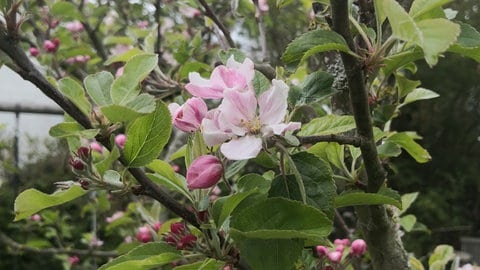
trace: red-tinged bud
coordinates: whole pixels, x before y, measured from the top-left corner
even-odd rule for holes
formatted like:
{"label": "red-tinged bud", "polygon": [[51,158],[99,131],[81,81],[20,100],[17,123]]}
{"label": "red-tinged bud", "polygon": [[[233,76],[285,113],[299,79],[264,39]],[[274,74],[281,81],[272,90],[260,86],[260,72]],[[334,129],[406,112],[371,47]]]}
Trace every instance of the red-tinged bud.
{"label": "red-tinged bud", "polygon": [[208,211],[201,211],[197,213],[198,220],[202,223],[206,222],[207,221],[208,221],[209,214]]}
{"label": "red-tinged bud", "polygon": [[40,52],[39,52],[38,48],[34,47],[30,47],[32,48],[29,48],[29,52],[33,57],[37,57],[38,56]]}
{"label": "red-tinged bud", "polygon": [[177,245],[177,249],[179,249],[179,250],[193,247],[197,239],[197,237],[191,234],[189,234],[184,236],[178,241]]}
{"label": "red-tinged bud", "polygon": [[366,252],[367,246],[366,242],[362,239],[357,239],[352,242],[350,253],[354,256],[360,256],[364,254]]}
{"label": "red-tinged bud", "polygon": [[203,189],[211,187],[217,184],[223,174],[223,167],[221,161],[217,157],[210,155],[205,155],[199,157],[193,161],[190,167],[188,168],[186,177],[187,185],[190,190],[195,189]]}
{"label": "red-tinged bud", "polygon": [[68,257],[68,262],[69,262],[71,266],[78,264],[80,261],[79,257],[77,256],[70,256],[72,257]]}
{"label": "red-tinged bud", "polygon": [[60,40],[58,38],[54,38],[53,41],[54,44],[57,48],[60,44]]}
{"label": "red-tinged bud", "polygon": [[81,186],[84,190],[88,190],[89,188],[90,182],[84,179],[80,179],[82,180],[79,180],[79,182]]}
{"label": "red-tinged bud", "polygon": [[85,165],[83,161],[79,159],[71,159],[69,162],[69,163],[73,169],[77,170],[78,171],[83,171],[85,169]]}
{"label": "red-tinged bud", "polygon": [[327,247],[319,245],[320,246],[316,246],[316,250],[317,254],[319,257],[323,257],[327,255],[329,251],[329,249]]}
{"label": "red-tinged bud", "polygon": [[162,225],[162,224],[161,222],[157,222],[152,226],[154,227],[152,227],[154,231],[158,233],[158,232],[160,229]]}
{"label": "red-tinged bud", "polygon": [[225,265],[222,270],[232,270],[232,267],[229,265]]}
{"label": "red-tinged bud", "polygon": [[325,270],[334,270],[333,266],[326,266]]}
{"label": "red-tinged bud", "polygon": [[90,158],[91,154],[91,149],[87,147],[80,147],[77,151],[77,156],[84,161],[88,160]]}
{"label": "red-tinged bud", "polygon": [[44,50],[50,53],[52,53],[56,52],[56,51],[58,47],[58,45],[57,45],[53,42],[49,40],[45,40],[43,44],[43,46]]}
{"label": "red-tinged bud", "polygon": [[115,143],[119,146],[119,148],[123,149],[126,142],[127,138],[125,134],[120,134],[116,135],[115,139]]}
{"label": "red-tinged bud", "polygon": [[30,219],[32,221],[37,222],[41,221],[41,216],[39,214],[35,214],[31,216]]}
{"label": "red-tinged bud", "polygon": [[90,149],[99,153],[102,153],[103,151],[103,147],[97,142],[91,142],[89,145]]}
{"label": "red-tinged bud", "polygon": [[336,239],[334,240],[334,244],[337,245],[349,246],[350,244],[350,240],[346,238],[344,239]]}
{"label": "red-tinged bud", "polygon": [[181,235],[182,233],[186,231],[186,228],[184,223],[180,222],[175,222],[177,223],[172,223],[170,226],[170,230],[173,234],[177,235]]}
{"label": "red-tinged bud", "polygon": [[170,234],[168,234],[164,239],[165,242],[170,245],[175,246],[176,246],[176,242],[177,242],[174,236]]}
{"label": "red-tinged bud", "polygon": [[139,228],[138,231],[136,235],[137,240],[144,243],[150,242],[152,240],[152,236],[150,230],[147,226],[143,226]]}
{"label": "red-tinged bud", "polygon": [[331,263],[340,263],[340,262],[342,258],[342,253],[337,251],[332,251],[334,252],[329,252],[327,255],[327,256]]}

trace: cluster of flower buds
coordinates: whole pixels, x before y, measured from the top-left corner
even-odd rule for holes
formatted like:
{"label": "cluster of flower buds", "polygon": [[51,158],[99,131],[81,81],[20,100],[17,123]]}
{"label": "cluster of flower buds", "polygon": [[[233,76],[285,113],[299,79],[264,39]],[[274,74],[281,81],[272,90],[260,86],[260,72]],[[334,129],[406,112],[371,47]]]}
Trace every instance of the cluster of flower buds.
{"label": "cluster of flower buds", "polygon": [[91,59],[90,55],[78,55],[74,57],[70,57],[65,60],[65,63],[68,64],[82,64],[87,62]]}
{"label": "cluster of flower buds", "polygon": [[60,40],[57,38],[52,39],[54,40],[45,40],[43,44],[43,47],[46,52],[51,53],[55,53],[57,50],[60,44]]}
{"label": "cluster of flower buds", "polygon": [[141,242],[144,243],[145,243],[149,242],[153,240],[153,235],[152,228],[155,233],[158,233],[162,225],[160,222],[156,222],[153,226],[147,225],[143,226],[139,228],[136,234],[136,239]]}
{"label": "cluster of flower buds", "polygon": [[335,269],[331,266],[342,266],[338,269],[345,269],[351,263],[352,259],[357,258],[364,254],[365,254],[367,246],[365,241],[361,239],[354,240],[351,244],[349,239],[335,239],[333,249],[321,245],[316,247],[316,254],[320,261],[321,269]]}
{"label": "cluster of flower buds", "polygon": [[169,244],[176,247],[179,250],[191,249],[194,247],[197,240],[197,237],[192,234],[186,225],[182,222],[178,222],[170,224],[170,232],[164,237],[164,241]]}

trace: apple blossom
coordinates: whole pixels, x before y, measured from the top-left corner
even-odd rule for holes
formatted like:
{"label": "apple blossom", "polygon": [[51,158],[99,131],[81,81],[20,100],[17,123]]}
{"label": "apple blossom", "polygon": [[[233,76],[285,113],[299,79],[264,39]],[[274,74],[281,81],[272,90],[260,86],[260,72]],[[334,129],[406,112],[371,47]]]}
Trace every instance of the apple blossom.
{"label": "apple blossom", "polygon": [[107,223],[111,223],[116,220],[124,216],[124,212],[122,211],[118,211],[114,213],[111,217],[107,217],[106,220]]}
{"label": "apple blossom", "polygon": [[34,47],[30,47],[32,48],[29,48],[29,52],[33,57],[37,57],[38,56],[40,52],[39,52],[38,48]]}
{"label": "apple blossom", "polygon": [[119,147],[119,148],[123,149],[124,146],[126,142],[127,138],[125,134],[119,134],[115,136],[115,142]]}
{"label": "apple blossom", "polygon": [[202,14],[201,13],[200,10],[197,9],[192,7],[186,6],[181,6],[179,10],[181,14],[188,18],[193,18],[198,16]]}
{"label": "apple blossom", "polygon": [[288,87],[282,80],[273,80],[271,88],[260,95],[257,99],[253,90],[246,91],[242,92],[229,89],[224,92],[225,97],[219,107],[209,112],[204,119],[202,123],[203,136],[207,145],[212,146],[222,143],[220,150],[229,160],[242,160],[256,157],[262,148],[262,137],[269,137],[273,135],[279,135],[289,130],[295,130],[300,128],[301,123],[295,122],[283,123],[287,110]]}
{"label": "apple blossom", "polygon": [[162,223],[157,221],[157,222],[154,223],[152,227],[152,229],[156,232],[158,232],[160,229],[162,225]]}
{"label": "apple blossom", "polygon": [[103,152],[103,148],[99,143],[94,141],[95,142],[91,142],[89,145],[90,149],[99,153],[102,153]]}
{"label": "apple blossom", "polygon": [[337,245],[349,246],[350,244],[350,240],[346,238],[344,239],[336,239],[334,240],[334,244]]}
{"label": "apple blossom", "polygon": [[366,251],[367,247],[366,242],[362,239],[357,239],[352,242],[351,247],[350,253],[355,256],[359,256],[364,254]]}
{"label": "apple blossom", "polygon": [[269,8],[267,0],[258,0],[258,7],[261,12],[266,12],[270,9]]}
{"label": "apple blossom", "polygon": [[41,221],[41,216],[39,214],[35,214],[31,216],[30,219],[32,221],[37,222]]}
{"label": "apple blossom", "polygon": [[332,251],[334,252],[329,252],[327,255],[328,259],[329,257],[330,262],[334,263],[338,263],[340,262],[342,257],[342,253],[338,251]]}
{"label": "apple blossom", "polygon": [[175,103],[171,103],[168,105],[172,118],[172,122],[174,126],[181,130],[185,132],[194,132],[199,129],[200,125],[208,110],[206,103],[202,99],[194,97],[189,99],[182,105]]}
{"label": "apple blossom", "polygon": [[83,25],[80,21],[72,21],[74,22],[69,22],[65,24],[65,28],[69,31],[73,33],[77,33],[82,31],[84,30],[84,26]]}
{"label": "apple blossom", "polygon": [[327,255],[329,251],[330,250],[326,247],[321,245],[317,246],[316,247],[316,251],[319,257],[322,257]]}
{"label": "apple blossom", "polygon": [[69,258],[68,256],[68,261],[72,266],[77,264],[81,261],[80,260],[78,256],[70,256]]}
{"label": "apple blossom", "polygon": [[143,226],[139,228],[137,233],[136,236],[137,240],[143,243],[146,243],[151,241],[152,240],[152,236],[150,230],[147,226]]}
{"label": "apple blossom", "polygon": [[217,157],[210,155],[206,155],[198,157],[194,160],[188,169],[186,177],[187,185],[189,189],[203,189],[211,187],[217,184],[223,174],[223,167],[221,161]]}
{"label": "apple blossom", "polygon": [[45,40],[43,44],[43,47],[47,52],[52,53],[56,52],[56,51],[58,47],[54,42],[49,40]]}
{"label": "apple blossom", "polygon": [[251,60],[247,58],[241,63],[237,62],[232,55],[227,61],[227,64],[218,66],[213,70],[209,79],[202,78],[199,73],[195,72],[189,73],[189,82],[185,87],[188,92],[195,96],[207,99],[218,99],[223,97],[225,91],[230,90],[246,91],[252,88],[251,84],[254,77],[254,64]]}

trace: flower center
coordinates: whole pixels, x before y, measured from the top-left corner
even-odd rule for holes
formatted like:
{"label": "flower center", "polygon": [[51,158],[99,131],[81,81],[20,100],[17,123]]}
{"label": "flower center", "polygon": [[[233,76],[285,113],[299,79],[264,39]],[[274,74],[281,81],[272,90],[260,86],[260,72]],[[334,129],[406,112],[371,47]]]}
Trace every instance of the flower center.
{"label": "flower center", "polygon": [[262,126],[262,124],[260,121],[259,117],[255,117],[254,119],[247,121],[246,121],[242,119],[241,122],[242,126],[246,129],[249,134],[255,135],[259,134]]}

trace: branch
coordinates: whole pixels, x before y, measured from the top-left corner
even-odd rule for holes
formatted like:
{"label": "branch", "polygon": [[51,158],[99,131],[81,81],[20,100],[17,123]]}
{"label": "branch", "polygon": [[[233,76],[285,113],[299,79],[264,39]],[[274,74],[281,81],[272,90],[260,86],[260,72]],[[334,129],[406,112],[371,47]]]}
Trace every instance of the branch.
{"label": "branch", "polygon": [[0,232],[0,241],[15,250],[31,252],[42,254],[59,254],[76,255],[83,256],[106,257],[115,257],[119,254],[115,251],[110,251],[88,250],[77,249],[55,248],[41,248],[43,249],[31,247],[21,244],[10,238],[2,232]]}
{"label": "branch", "polygon": [[205,12],[204,12],[206,16],[213,20],[213,21],[219,28],[222,32],[228,43],[231,48],[236,48],[235,42],[233,40],[231,36],[229,31],[223,24],[212,10],[208,4],[205,0],[198,0],[205,10]]}
{"label": "branch", "polygon": [[361,147],[362,143],[362,138],[357,136],[351,136],[339,135],[331,134],[331,135],[309,136],[297,136],[301,144],[308,144],[322,142],[336,142],[340,144],[344,144],[351,145],[357,147]]}
{"label": "branch", "polygon": [[[12,60],[16,65],[16,72],[24,79],[31,82],[56,103],[67,113],[86,129],[91,129],[93,127],[88,117],[81,112],[78,107],[59,92],[54,86],[50,84],[34,66],[20,47],[17,41],[9,36],[4,32],[0,32],[0,50],[4,51]],[[151,196],[176,214],[195,226],[200,227],[194,214],[174,199],[159,186],[152,182],[140,168],[128,168],[129,172],[133,175],[142,186],[150,191]],[[97,140],[110,150],[111,146],[108,139],[101,136],[97,136]],[[119,161],[124,165],[128,164],[122,159]]]}

